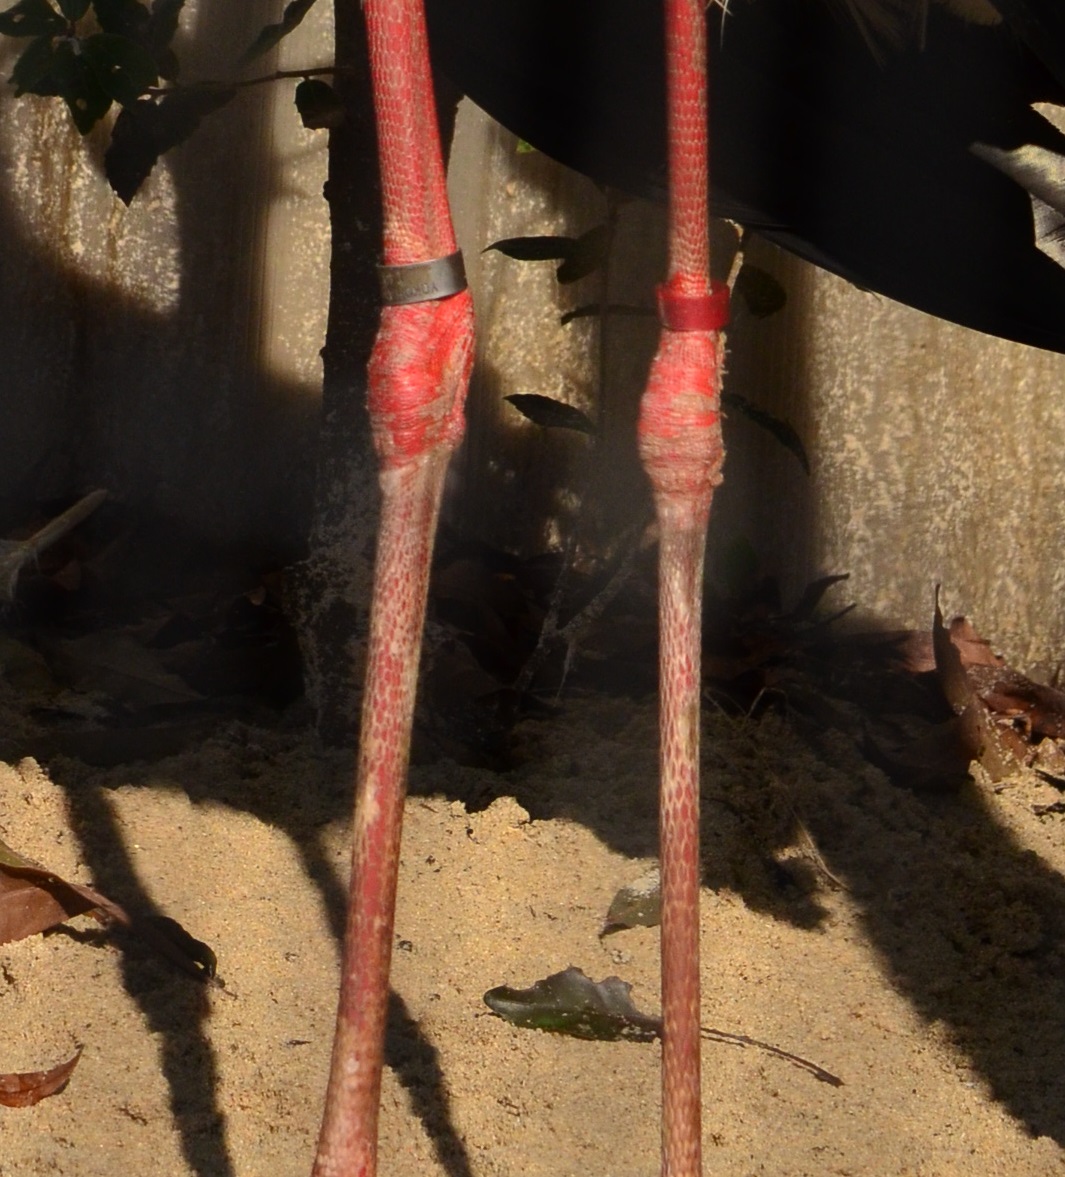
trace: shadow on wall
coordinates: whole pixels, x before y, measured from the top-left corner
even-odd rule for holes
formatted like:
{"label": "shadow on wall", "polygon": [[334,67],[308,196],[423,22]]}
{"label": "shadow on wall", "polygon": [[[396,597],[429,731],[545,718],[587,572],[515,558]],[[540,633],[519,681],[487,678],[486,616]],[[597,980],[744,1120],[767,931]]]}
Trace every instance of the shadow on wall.
{"label": "shadow on wall", "polygon": [[[531,556],[558,545],[576,530],[586,543],[607,547],[648,512],[648,491],[638,456],[636,434],[640,398],[659,334],[653,294],[665,266],[665,212],[663,207],[603,189],[538,153],[522,151],[516,138],[467,102],[460,112],[452,156],[451,189],[478,313],[478,360],[471,388],[466,442],[458,460],[446,517],[451,526],[500,548]],[[810,547],[811,487],[792,457],[742,416],[731,414],[726,441],[731,453],[725,487],[715,495],[710,547],[744,533],[764,547],[773,562],[787,563]],[[730,346],[728,385],[759,406],[805,421],[804,344],[809,323],[802,275],[784,267],[791,298],[787,320],[754,321],[738,299]],[[557,260],[519,260],[487,247],[504,239],[544,235],[574,237],[605,226],[609,243],[603,265],[574,282],[559,281]],[[534,425],[504,401],[507,396],[530,393],[549,397],[581,410],[596,426],[597,437]],[[713,255],[721,278],[726,277],[735,239],[731,228],[716,222]],[[781,269],[780,253],[755,241],[749,250],[757,263]]]}
{"label": "shadow on wall", "polygon": [[[856,288],[755,239],[748,259],[779,277],[789,297],[782,313],[757,321],[738,308],[730,331],[726,389],[795,426],[811,457],[808,477],[778,442],[733,412],[728,423],[726,481],[715,497],[710,537],[710,570],[724,547],[741,535],[782,580],[786,600],[794,599],[813,576],[828,572],[850,573],[849,595],[871,620],[903,627],[926,625],[932,584],[943,581],[949,609],[972,616],[1020,668],[1047,678],[1059,660],[1065,633],[1065,565],[1046,556],[1065,547],[1065,522],[1059,509],[1065,477],[1058,455],[1065,430],[1065,402],[1060,395],[1065,357],[980,335]],[[460,122],[451,181],[480,317],[479,368],[471,394],[472,420],[460,466],[463,491],[449,507],[448,520],[497,546],[524,551],[550,533],[558,460],[552,440],[499,401],[513,392],[540,392],[607,419],[602,482],[593,481],[594,509],[618,521],[640,511],[646,489],[636,458],[634,416],[654,338],[645,339],[642,321],[618,316],[607,331],[608,375],[602,404],[597,403],[596,333],[588,320],[560,327],[560,312],[598,297],[596,277],[560,289],[551,262],[522,263],[480,250],[495,240],[525,234],[580,233],[603,219],[603,198],[594,187],[540,158],[518,154],[515,140],[472,108]],[[616,255],[621,300],[647,306],[662,271],[659,212],[638,213]],[[590,455],[571,446],[567,482]]]}
{"label": "shadow on wall", "polygon": [[[111,194],[101,171],[106,138],[99,130],[82,142],[61,101],[3,94],[1,222],[6,245],[0,257],[0,342],[5,358],[5,394],[0,404],[0,497],[32,504],[98,484],[145,511],[174,516],[214,541],[259,541],[283,553],[298,554],[307,532],[313,493],[314,451],[320,384],[317,355],[324,329],[328,237],[326,209],[319,196],[326,144],[285,112],[305,141],[294,175],[279,156],[276,139],[289,131],[271,127],[271,95],[260,86],[205,122],[189,144],[167,157],[128,210]],[[253,9],[205,3],[182,24],[193,31],[178,46],[186,77],[224,76],[254,29],[274,16],[274,5],[258,0]],[[270,220],[295,203],[304,208],[303,233],[278,251]],[[279,323],[277,291],[306,283],[306,311]],[[19,44],[5,40],[6,66]],[[308,37],[300,52],[315,52]]]}

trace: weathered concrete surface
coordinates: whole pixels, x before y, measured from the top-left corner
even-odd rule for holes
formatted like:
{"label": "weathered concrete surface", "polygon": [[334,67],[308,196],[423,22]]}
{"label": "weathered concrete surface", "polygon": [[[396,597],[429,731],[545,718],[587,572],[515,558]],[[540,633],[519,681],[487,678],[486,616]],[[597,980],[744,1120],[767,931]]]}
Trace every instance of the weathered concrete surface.
{"label": "weathered concrete surface", "polygon": [[[60,100],[15,97],[6,85],[0,101],[0,354],[5,355],[4,395],[0,404],[0,494],[33,501],[100,484],[144,509],[176,516],[213,539],[255,541],[294,551],[305,533],[313,485],[313,462],[308,461],[316,427],[328,270],[328,234],[321,197],[326,134],[304,131],[292,107],[293,82],[253,88],[203,124],[191,143],[165,158],[128,210],[111,192],[102,178],[103,128],[82,142]],[[237,5],[201,0],[185,7],[177,45],[185,81],[232,76],[235,62],[260,27],[279,16],[274,0],[253,0]],[[282,56],[312,66],[331,60],[331,38],[325,5],[282,48]],[[0,65],[5,77],[23,43],[4,38]],[[267,73],[276,63],[267,57],[248,72]]]}
{"label": "weathered concrete surface", "polygon": [[[205,124],[193,142],[166,160],[129,211],[109,193],[98,172],[104,138],[79,139],[58,102],[0,97],[0,352],[4,357],[0,423],[0,502],[34,502],[98,485],[218,539],[261,543],[294,556],[310,533],[328,285],[329,229],[324,200],[325,134],[303,131],[291,109],[291,85],[255,88]],[[786,311],[764,323],[738,317],[731,334],[729,388],[794,422],[811,453],[812,477],[744,419],[729,421],[730,455],[712,526],[711,561],[734,536],[745,536],[793,593],[819,571],[851,572],[837,596],[884,624],[926,624],[934,580],[943,580],[947,610],[964,611],[1018,663],[1051,670],[1065,638],[1061,563],[1065,360],[942,325],[756,245],[751,256],[780,275],[791,296]],[[477,299],[481,340],[468,440],[455,469],[448,519],[493,542],[535,552],[576,526],[605,543],[644,508],[634,437],[636,405],[655,331],[652,319],[613,318],[600,371],[595,320],[559,326],[559,311],[601,299],[648,304],[650,287],[661,272],[661,214],[623,205],[606,294],[595,276],[559,292],[551,263],[523,264],[480,249],[505,235],[582,231],[603,220],[607,207],[601,193],[536,156],[518,154],[512,138],[464,112],[453,178],[460,232]],[[257,0],[238,6],[202,0],[182,17],[185,77],[223,76],[255,28],[279,16],[279,4]],[[603,430],[600,442],[529,426],[501,397],[532,390],[584,407]],[[332,55],[328,10],[316,10],[283,48],[282,65],[316,65]]]}
{"label": "weathered concrete surface", "polygon": [[[722,551],[736,536],[747,539],[792,595],[821,572],[849,572],[850,582],[834,591],[836,601],[858,603],[857,620],[883,625],[928,626],[935,582],[942,581],[945,610],[966,613],[1016,663],[1050,675],[1065,651],[1065,461],[1065,358],[982,336],[864,292],[756,240],[747,256],[779,277],[790,297],[784,312],[760,322],[736,308],[725,388],[794,423],[807,447],[813,472],[808,478],[778,442],[734,414],[727,431],[730,454],[711,525],[710,576]],[[604,201],[592,186],[537,157],[517,154],[513,138],[467,111],[454,158],[473,178],[457,181],[460,222],[478,300],[481,333],[473,419],[461,467],[464,514],[493,539],[529,549],[552,530],[551,514],[569,516],[579,508],[550,487],[591,485],[584,508],[609,530],[641,507],[643,491],[633,437],[637,398],[655,333],[652,321],[614,318],[607,334],[606,404],[596,408],[598,377],[594,327],[558,324],[559,312],[601,297],[594,278],[559,289],[551,263],[520,263],[477,251],[500,237],[584,230],[604,217]],[[644,205],[622,208],[608,299],[648,305],[651,286],[661,272],[661,215]],[[606,438],[599,466],[585,439],[573,435],[558,446],[499,400],[515,391],[540,391],[599,414]]]}
{"label": "weathered concrete surface", "polygon": [[810,447],[813,475],[808,481],[778,455],[734,453],[722,510],[734,511],[795,587],[819,570],[852,573],[841,595],[858,603],[862,616],[891,624],[928,625],[934,582],[943,582],[945,610],[965,613],[1016,663],[1051,674],[1065,652],[1065,560],[1065,462],[1065,357],[982,336],[855,289],[840,280],[766,248],[758,255],[778,272],[793,297],[780,319],[733,331],[732,386],[794,421]]}

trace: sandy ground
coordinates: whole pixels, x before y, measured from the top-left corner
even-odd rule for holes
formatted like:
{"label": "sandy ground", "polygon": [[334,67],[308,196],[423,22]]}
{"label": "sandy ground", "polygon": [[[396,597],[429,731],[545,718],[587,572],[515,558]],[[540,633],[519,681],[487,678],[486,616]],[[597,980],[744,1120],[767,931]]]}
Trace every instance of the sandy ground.
{"label": "sandy ground", "polygon": [[[1035,812],[1060,794],[1035,777],[925,797],[890,784],[843,736],[825,735],[818,755],[772,715],[757,725],[708,719],[704,786],[703,1011],[706,1025],[754,1036],[810,1058],[844,1079],[838,1089],[756,1049],[707,1043],[703,1064],[705,1169],[709,1174],[1042,1176],[1065,1171],[1065,846],[1060,815]],[[349,767],[345,756],[317,754],[305,734],[226,725],[195,750],[156,764],[95,771],[63,757],[0,767],[0,837],[30,856],[129,905],[166,912],[216,951],[225,991],[198,986],[136,946],[115,947],[87,919],[0,950],[0,1071],[43,1069],[85,1046],[68,1089],[30,1109],[0,1109],[1,1177],[163,1174],[173,1177],[296,1177],[309,1172],[328,1062],[347,861]],[[595,978],[621,974],[641,1009],[658,1009],[657,932],[639,928],[600,939],[601,921],[617,888],[639,877],[653,861],[654,705],[593,696],[569,700],[560,716],[523,722],[516,734],[515,767],[505,774],[442,763],[414,770],[404,841],[381,1141],[382,1173],[401,1177],[510,1175],[648,1177],[658,1172],[658,1045],[586,1042],[512,1027],[486,1011],[481,994],[495,985],[523,986],[573,963]]]}

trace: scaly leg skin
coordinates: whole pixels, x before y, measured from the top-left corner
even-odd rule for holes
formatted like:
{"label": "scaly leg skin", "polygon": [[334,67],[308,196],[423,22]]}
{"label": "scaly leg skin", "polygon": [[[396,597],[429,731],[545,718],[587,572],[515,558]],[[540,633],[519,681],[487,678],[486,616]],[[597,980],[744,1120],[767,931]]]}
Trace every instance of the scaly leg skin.
{"label": "scaly leg skin", "polygon": [[[394,465],[386,464],[381,478],[383,499],[357,777],[351,892],[337,1021],[325,1114],[314,1171],[315,1177],[375,1177],[377,1123],[403,805],[426,595],[434,534],[447,463],[461,430],[461,405],[470,368],[472,320],[468,295],[457,295],[447,301],[385,310],[386,319],[418,312],[407,342],[412,348],[425,343],[424,328],[433,329],[441,341],[442,355],[427,343],[425,351],[450,373],[450,392],[439,395],[450,410],[439,423],[443,437],[422,456]],[[396,376],[387,328],[383,328],[371,367],[371,404],[383,390],[373,377],[388,382]]]}
{"label": "scaly leg skin", "polygon": [[[447,463],[462,434],[464,403],[473,356],[473,314],[467,290],[446,297],[384,308],[369,367],[369,404],[376,448],[381,462],[382,504],[357,776],[351,887],[337,1019],[325,1112],[313,1172],[316,1177],[375,1177],[378,1116],[402,816],[417,677],[432,549]],[[381,158],[386,267],[405,266],[450,256],[456,249],[447,203],[442,160],[431,89],[421,0],[365,0]]]}
{"label": "scaly leg skin", "polygon": [[724,454],[720,424],[720,390],[727,291],[715,290],[709,278],[708,183],[704,0],[666,0],[666,28],[670,172],[669,277],[658,293],[663,330],[640,409],[640,455],[652,486],[660,530],[660,841],[662,904],[661,955],[663,1027],[662,1098],[662,1172],[665,1177],[701,1177],[699,918],[699,758],[701,607],[705,537],[713,491],[720,481]]}
{"label": "scaly leg skin", "polygon": [[723,454],[717,410],[718,347],[705,333],[682,333],[666,339],[657,354],[641,409],[641,454],[654,490],[659,525],[660,675],[660,847],[662,905],[661,950],[663,1032],[662,1089],[662,1148],[664,1177],[699,1177],[701,1170],[699,933],[699,755],[701,604],[705,534],[713,486],[719,481]]}

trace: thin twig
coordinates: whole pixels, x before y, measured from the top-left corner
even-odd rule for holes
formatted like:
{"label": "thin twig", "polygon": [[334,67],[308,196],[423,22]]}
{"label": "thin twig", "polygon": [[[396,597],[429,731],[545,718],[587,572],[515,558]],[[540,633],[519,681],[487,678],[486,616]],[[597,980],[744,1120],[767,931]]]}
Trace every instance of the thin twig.
{"label": "thin twig", "polygon": [[34,559],[64,536],[94,512],[107,497],[108,491],[97,489],[85,495],[72,506],[52,520],[26,540],[18,541],[0,541],[0,602],[11,604],[15,598],[18,577],[24,565]]}
{"label": "thin twig", "polygon": [[193,83],[185,83],[159,87],[151,87],[144,91],[144,95],[155,98],[187,92],[242,89],[288,79],[307,79],[313,77],[351,73],[350,68],[333,65],[301,69],[285,70],[277,70],[270,73],[246,79],[224,81],[215,79],[207,79]]}

